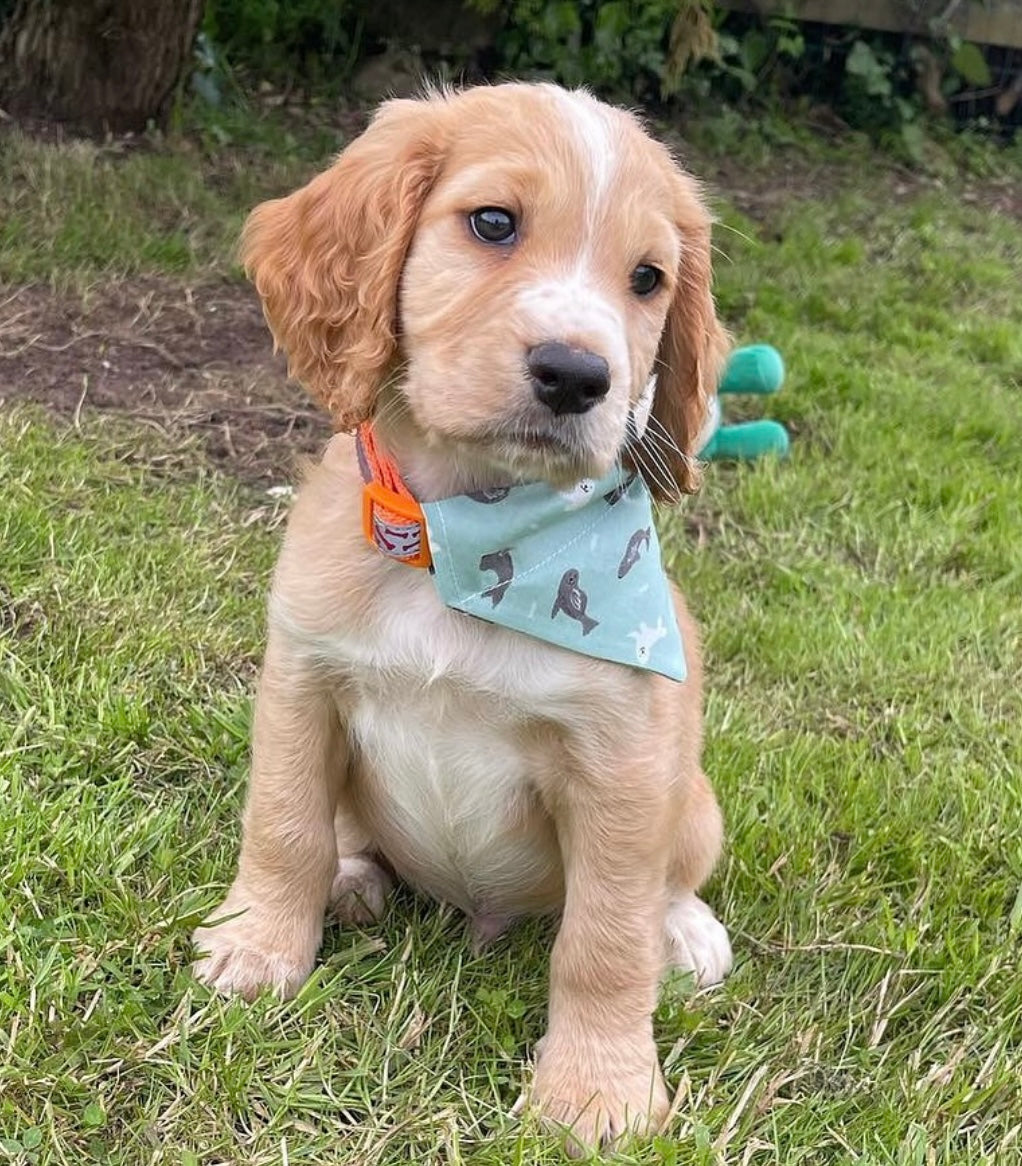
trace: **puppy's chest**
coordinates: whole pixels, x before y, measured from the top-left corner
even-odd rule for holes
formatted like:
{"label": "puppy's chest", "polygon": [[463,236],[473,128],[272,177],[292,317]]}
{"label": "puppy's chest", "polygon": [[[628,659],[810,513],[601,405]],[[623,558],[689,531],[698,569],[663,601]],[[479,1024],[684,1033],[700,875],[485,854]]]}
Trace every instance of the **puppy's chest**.
{"label": "puppy's chest", "polygon": [[447,709],[446,715],[466,714],[466,719],[476,720],[480,712],[495,714],[484,719],[491,729],[540,717],[570,723],[581,708],[578,671],[580,657],[522,633],[497,626],[444,606],[426,573],[402,567],[387,574],[379,588],[372,618],[339,627],[334,633],[316,636],[315,651],[342,676],[351,678],[362,702],[392,704],[395,699],[428,703],[435,711]]}
{"label": "puppy's chest", "polygon": [[559,859],[554,836],[537,791],[537,769],[544,761],[530,741],[536,721],[570,717],[579,694],[571,657],[521,634],[496,628],[446,608],[415,584],[428,581],[417,574],[389,595],[383,590],[379,617],[359,634],[355,629],[333,642],[334,663],[347,674],[345,710],[356,757],[356,799],[372,836],[400,873],[421,887],[472,912],[543,910],[559,881]]}
{"label": "puppy's chest", "polygon": [[521,747],[516,726],[503,714],[440,685],[424,691],[402,690],[397,708],[366,693],[357,701],[348,726],[358,758],[353,775],[356,802],[373,839],[402,876],[436,896],[450,901],[471,913],[516,913],[530,908],[532,895],[547,881],[557,858],[526,753]]}

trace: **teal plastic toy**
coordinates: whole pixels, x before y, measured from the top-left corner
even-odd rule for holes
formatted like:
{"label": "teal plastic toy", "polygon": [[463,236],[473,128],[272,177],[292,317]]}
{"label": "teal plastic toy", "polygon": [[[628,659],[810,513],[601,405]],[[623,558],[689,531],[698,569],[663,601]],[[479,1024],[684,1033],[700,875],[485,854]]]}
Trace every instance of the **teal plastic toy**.
{"label": "teal plastic toy", "polygon": [[767,455],[786,456],[789,450],[789,436],[782,425],[772,420],[760,420],[729,424],[723,422],[720,397],[732,394],[768,395],[777,392],[783,383],[785,374],[784,364],[779,352],[768,344],[757,344],[734,350],[710,406],[710,415],[703,431],[700,457],[707,460],[753,460]]}

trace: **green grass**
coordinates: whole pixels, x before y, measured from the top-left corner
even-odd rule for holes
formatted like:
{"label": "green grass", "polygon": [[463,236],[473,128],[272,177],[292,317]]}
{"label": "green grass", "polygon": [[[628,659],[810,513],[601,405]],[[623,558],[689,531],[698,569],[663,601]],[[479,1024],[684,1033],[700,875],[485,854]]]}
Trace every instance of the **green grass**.
{"label": "green grass", "polygon": [[[666,1136],[618,1155],[622,1163],[848,1163],[906,1165],[1016,1162],[1022,1121],[1022,845],[1022,457],[1022,226],[939,192],[898,200],[871,181],[785,208],[762,228],[726,211],[719,274],[721,310],[742,339],[771,339],[789,358],[789,384],[769,407],[795,434],[791,461],[749,469],[711,468],[703,494],[665,522],[667,557],[705,628],[709,694],[706,762],[728,817],[728,850],[708,894],[732,928],[738,966],[724,987],[693,996],[683,982],[665,991],[656,1028],[678,1111]],[[188,932],[231,877],[246,770],[249,696],[261,646],[262,602],[279,537],[280,506],[204,468],[201,452],[88,415],[79,430],[10,407],[0,418],[0,824],[5,853],[0,893],[0,1153],[19,1163],[382,1163],[539,1163],[560,1161],[557,1143],[504,1117],[523,1080],[522,1054],[543,1031],[548,925],[530,924],[476,958],[458,916],[403,891],[381,926],[328,934],[319,969],[294,1003],[213,1000],[190,979]],[[183,268],[223,270],[250,179],[223,195],[200,185],[191,156],[140,155],[114,162],[22,143],[23,174],[0,197],[19,210],[20,239],[0,256],[4,279],[67,278],[160,266],[167,237],[154,205],[191,207]],[[87,222],[99,192],[120,208],[110,256],[56,245],[70,221]],[[58,200],[59,174],[79,174],[74,196]]]}
{"label": "green grass", "polygon": [[[244,214],[260,200],[284,193],[310,177],[318,163],[343,144],[339,132],[316,127],[296,135],[277,123],[266,125],[250,116],[245,135],[230,122],[231,134],[243,144],[228,147],[207,132],[199,136],[143,139],[133,144],[102,145],[80,140],[58,149],[9,130],[0,141],[0,285],[34,281],[79,286],[98,277],[157,272],[190,274],[229,270]],[[221,139],[228,131],[216,123]]]}

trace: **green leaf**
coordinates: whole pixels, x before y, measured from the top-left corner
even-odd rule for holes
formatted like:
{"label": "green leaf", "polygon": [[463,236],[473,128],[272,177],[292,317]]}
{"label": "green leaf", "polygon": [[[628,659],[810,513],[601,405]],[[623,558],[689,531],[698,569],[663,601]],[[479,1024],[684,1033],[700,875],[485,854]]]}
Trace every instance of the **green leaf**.
{"label": "green leaf", "polygon": [[23,1132],[21,1139],[23,1147],[27,1150],[31,1150],[36,1148],[42,1143],[42,1131],[37,1127],[30,1127]]}
{"label": "green leaf", "polygon": [[745,69],[751,73],[756,73],[766,60],[770,50],[770,44],[767,37],[760,30],[750,29],[742,39],[741,50],[742,63]]}
{"label": "green leaf", "polygon": [[907,120],[900,126],[900,135],[907,154],[916,164],[922,164],[925,159],[925,151],[927,140],[925,132],[916,122]]}
{"label": "green leaf", "polygon": [[856,40],[846,60],[846,70],[849,74],[862,78],[867,94],[871,96],[882,97],[890,96],[892,89],[888,68],[877,56],[869,45],[864,40]]}
{"label": "green leaf", "polygon": [[969,42],[962,42],[955,51],[951,60],[952,67],[965,81],[976,87],[985,87],[991,85],[992,81],[991,73],[982,51],[976,44]]}
{"label": "green leaf", "polygon": [[541,25],[544,34],[554,40],[566,40],[574,35],[578,35],[581,29],[581,21],[577,10],[572,3],[560,3],[552,5],[545,10]]}
{"label": "green leaf", "polygon": [[1009,917],[1009,931],[1011,935],[1016,935],[1022,928],[1022,884],[1020,884]]}
{"label": "green leaf", "polygon": [[799,33],[793,33],[779,36],[776,47],[779,55],[787,57],[792,60],[800,60],[805,52],[805,44],[804,37]]}
{"label": "green leaf", "polygon": [[96,1102],[91,1102],[85,1107],[83,1118],[85,1125],[93,1128],[97,1128],[103,1126],[106,1120],[105,1112],[100,1104]]}
{"label": "green leaf", "polygon": [[720,57],[725,58],[737,56],[740,54],[740,44],[737,38],[731,34],[726,32],[720,32],[717,36],[717,50]]}
{"label": "green leaf", "polygon": [[594,34],[597,38],[604,37],[622,38],[628,31],[631,21],[627,5],[618,1],[602,5],[596,16],[594,28]]}

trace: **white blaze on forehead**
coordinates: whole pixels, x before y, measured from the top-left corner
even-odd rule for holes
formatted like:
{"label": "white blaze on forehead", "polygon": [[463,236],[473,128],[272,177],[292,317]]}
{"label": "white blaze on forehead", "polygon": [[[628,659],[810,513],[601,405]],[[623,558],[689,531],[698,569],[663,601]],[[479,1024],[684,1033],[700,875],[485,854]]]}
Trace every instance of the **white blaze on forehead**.
{"label": "white blaze on forehead", "polygon": [[611,458],[622,442],[627,419],[630,384],[630,358],[626,319],[621,309],[601,286],[596,264],[599,218],[614,192],[614,181],[619,165],[619,132],[613,112],[584,91],[570,92],[550,86],[558,115],[581,171],[577,188],[562,192],[578,201],[578,224],[584,228],[572,254],[562,256],[520,289],[514,302],[526,347],[549,340],[587,349],[603,357],[609,365],[611,390],[599,409],[587,413],[586,426],[591,449]]}
{"label": "white blaze on forehead", "polygon": [[590,181],[586,184],[591,215],[609,190],[611,180],[617,168],[617,138],[612,112],[584,90],[569,91],[551,86],[567,126],[569,126],[579,154],[589,174]]}
{"label": "white blaze on forehead", "polygon": [[547,86],[584,173],[578,197],[586,200],[582,206],[587,224],[581,245],[564,267],[547,271],[546,277],[522,288],[516,302],[538,340],[554,340],[591,349],[608,360],[613,384],[628,383],[628,348],[624,320],[618,308],[598,290],[593,261],[595,222],[602,202],[611,196],[613,179],[618,166],[618,138],[613,112],[584,90],[570,91],[551,85]]}

